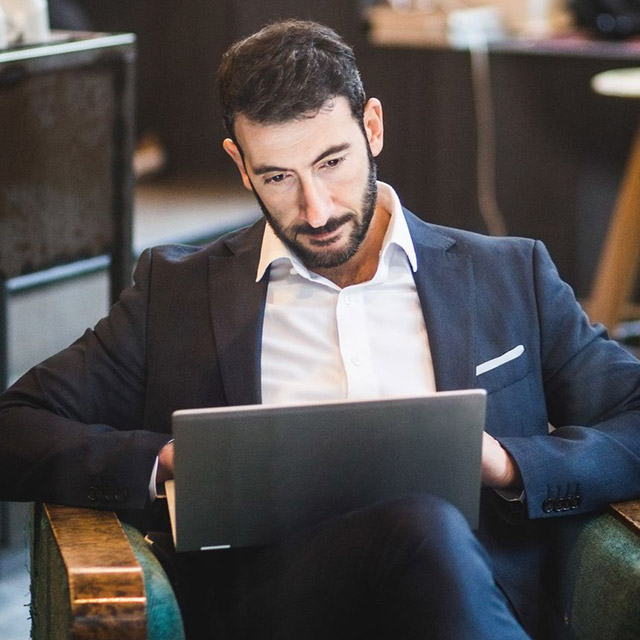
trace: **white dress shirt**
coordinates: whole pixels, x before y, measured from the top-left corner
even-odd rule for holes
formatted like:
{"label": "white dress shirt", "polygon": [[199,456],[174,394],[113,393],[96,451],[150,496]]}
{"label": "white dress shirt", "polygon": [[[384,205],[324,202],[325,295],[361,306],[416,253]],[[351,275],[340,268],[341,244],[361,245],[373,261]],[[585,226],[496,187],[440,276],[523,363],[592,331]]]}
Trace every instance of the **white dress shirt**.
{"label": "white dress shirt", "polygon": [[383,242],[377,271],[370,281],[341,288],[326,278],[310,271],[275,235],[268,224],[265,228],[256,280],[263,278],[270,265],[262,344],[262,400],[264,404],[317,402],[326,400],[374,398],[423,395],[435,391],[433,368],[425,324],[412,272],[417,269],[416,253],[398,197],[391,186],[378,182],[378,202],[391,216]]}
{"label": "white dress shirt", "polygon": [[[265,226],[256,281],[262,279],[270,266],[262,340],[261,379],[263,404],[310,403],[327,400],[417,396],[435,392],[435,379],[425,324],[412,272],[417,269],[416,254],[398,196],[389,185],[378,182],[378,203],[391,215],[383,242],[377,271],[371,280],[341,289],[331,281],[308,270],[302,263],[275,235],[269,225]],[[149,485],[151,500],[156,498],[157,458]]]}

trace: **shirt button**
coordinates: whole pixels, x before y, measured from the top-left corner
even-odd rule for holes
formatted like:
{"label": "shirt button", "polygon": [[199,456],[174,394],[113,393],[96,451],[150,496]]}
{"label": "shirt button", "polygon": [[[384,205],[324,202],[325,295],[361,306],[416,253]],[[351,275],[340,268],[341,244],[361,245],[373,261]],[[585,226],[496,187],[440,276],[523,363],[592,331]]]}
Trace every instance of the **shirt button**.
{"label": "shirt button", "polygon": [[357,367],[361,365],[362,361],[361,360],[358,356],[352,356],[351,359],[352,364]]}
{"label": "shirt button", "polygon": [[344,301],[346,305],[350,305],[351,303],[351,296],[349,295],[345,295],[344,297]]}

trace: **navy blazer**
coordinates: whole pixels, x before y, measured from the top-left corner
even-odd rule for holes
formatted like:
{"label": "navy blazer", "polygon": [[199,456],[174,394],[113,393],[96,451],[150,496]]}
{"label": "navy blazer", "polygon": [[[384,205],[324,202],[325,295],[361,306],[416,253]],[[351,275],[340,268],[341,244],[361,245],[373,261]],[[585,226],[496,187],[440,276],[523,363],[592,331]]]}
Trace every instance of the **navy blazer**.
{"label": "navy blazer", "polygon": [[[491,507],[482,504],[480,537],[488,548],[504,581],[525,592],[522,566],[537,567],[542,561],[542,551],[531,561],[531,547],[543,547],[551,528],[539,523],[563,515],[595,512],[611,502],[640,496],[640,363],[608,338],[601,326],[592,327],[577,303],[570,287],[561,281],[543,245],[532,240],[488,237],[427,224],[404,210],[417,253],[416,285],[425,318],[438,391],[479,387],[488,390],[487,428],[513,456],[521,473],[526,495],[526,542],[515,543],[508,524],[499,524]],[[200,249],[173,245],[145,251],[138,262],[133,287],[125,292],[107,316],[69,348],[34,368],[0,398],[0,500],[45,500],[75,505],[140,510],[148,504],[148,483],[157,452],[170,437],[170,416],[175,409],[259,403],[261,335],[268,276],[255,283],[264,220]]]}

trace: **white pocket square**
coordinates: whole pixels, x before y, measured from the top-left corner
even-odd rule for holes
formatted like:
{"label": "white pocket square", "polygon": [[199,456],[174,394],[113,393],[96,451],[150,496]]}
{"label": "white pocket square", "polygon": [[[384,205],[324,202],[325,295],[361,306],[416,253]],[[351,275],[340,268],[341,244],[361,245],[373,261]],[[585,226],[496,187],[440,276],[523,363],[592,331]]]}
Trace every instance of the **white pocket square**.
{"label": "white pocket square", "polygon": [[487,361],[481,364],[476,367],[476,376],[479,376],[483,374],[507,363],[521,356],[525,350],[523,345],[518,345],[516,347],[497,357]]}

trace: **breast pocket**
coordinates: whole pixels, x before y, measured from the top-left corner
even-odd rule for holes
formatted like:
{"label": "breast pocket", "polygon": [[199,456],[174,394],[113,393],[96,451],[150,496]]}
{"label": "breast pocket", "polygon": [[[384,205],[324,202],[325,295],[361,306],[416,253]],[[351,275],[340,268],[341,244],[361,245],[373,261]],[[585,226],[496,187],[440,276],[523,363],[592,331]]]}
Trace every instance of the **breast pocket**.
{"label": "breast pocket", "polygon": [[525,377],[529,371],[530,367],[530,362],[525,348],[522,344],[517,346],[477,365],[476,372],[477,386],[484,389],[489,393],[497,391],[512,384]]}

